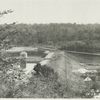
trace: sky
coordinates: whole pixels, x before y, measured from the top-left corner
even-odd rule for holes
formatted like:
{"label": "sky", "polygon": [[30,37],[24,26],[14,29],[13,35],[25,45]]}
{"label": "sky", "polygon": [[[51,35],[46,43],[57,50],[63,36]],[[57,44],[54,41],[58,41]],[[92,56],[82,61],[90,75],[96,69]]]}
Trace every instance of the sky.
{"label": "sky", "polygon": [[8,9],[12,9],[14,12],[10,14],[6,15],[2,17],[0,17],[0,24],[7,23],[17,22],[18,23],[26,23],[30,24],[39,23],[77,23],[81,24],[96,23],[100,23],[100,0],[0,0],[0,11],[6,10]]}

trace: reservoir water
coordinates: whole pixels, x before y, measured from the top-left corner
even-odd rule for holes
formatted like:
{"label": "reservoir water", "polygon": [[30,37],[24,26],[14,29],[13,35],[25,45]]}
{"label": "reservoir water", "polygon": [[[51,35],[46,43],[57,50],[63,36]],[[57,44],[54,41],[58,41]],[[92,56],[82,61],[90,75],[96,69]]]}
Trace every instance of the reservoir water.
{"label": "reservoir water", "polygon": [[73,53],[69,53],[73,58],[81,63],[87,63],[100,64],[100,56],[98,55],[99,56],[95,55],[89,55],[83,54]]}

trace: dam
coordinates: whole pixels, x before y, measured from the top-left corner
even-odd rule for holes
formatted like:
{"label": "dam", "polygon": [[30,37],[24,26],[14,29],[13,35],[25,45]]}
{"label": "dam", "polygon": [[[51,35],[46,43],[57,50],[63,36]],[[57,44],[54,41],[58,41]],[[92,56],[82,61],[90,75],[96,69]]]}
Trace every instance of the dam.
{"label": "dam", "polygon": [[13,57],[19,59],[20,59],[21,54],[22,52],[26,52],[27,53],[26,56],[26,68],[23,70],[26,70],[26,73],[31,73],[31,72],[36,64],[37,63],[39,62],[41,65],[45,65],[55,70],[53,71],[58,74],[58,80],[59,82],[70,90],[75,92],[79,92],[81,93],[86,87],[84,80],[80,77],[81,76],[75,73],[73,73],[73,70],[76,70],[82,67],[80,64],[73,59],[68,56],[64,51],[56,50],[50,50],[41,49],[33,47],[13,47],[13,48],[6,50],[7,56],[9,57]]}

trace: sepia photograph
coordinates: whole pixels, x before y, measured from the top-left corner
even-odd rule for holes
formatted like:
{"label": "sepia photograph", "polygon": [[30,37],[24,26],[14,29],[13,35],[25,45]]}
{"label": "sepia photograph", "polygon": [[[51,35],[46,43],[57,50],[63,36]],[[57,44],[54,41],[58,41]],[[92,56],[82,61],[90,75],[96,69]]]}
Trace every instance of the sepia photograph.
{"label": "sepia photograph", "polygon": [[99,99],[100,97],[100,10],[100,0],[0,0],[0,98],[18,98],[43,99],[53,98],[60,99]]}

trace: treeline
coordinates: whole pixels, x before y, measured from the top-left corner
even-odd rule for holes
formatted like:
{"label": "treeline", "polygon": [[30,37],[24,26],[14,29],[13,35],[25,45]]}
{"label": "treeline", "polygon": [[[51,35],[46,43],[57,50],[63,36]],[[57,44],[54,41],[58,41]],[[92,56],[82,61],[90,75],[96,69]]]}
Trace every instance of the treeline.
{"label": "treeline", "polygon": [[59,49],[68,50],[80,51],[89,52],[96,52],[100,51],[100,24],[86,24],[88,25],[80,24],[75,24],[77,23],[71,24],[72,23],[64,24],[56,24],[50,23],[52,24],[36,24],[32,25],[28,24],[15,24],[10,26],[12,27],[7,28],[8,25],[4,24],[5,25],[0,25],[0,41],[2,41],[2,38],[5,38],[4,41],[5,42],[9,43],[9,45],[19,45],[28,46],[36,44],[46,45],[50,45],[58,47]]}

